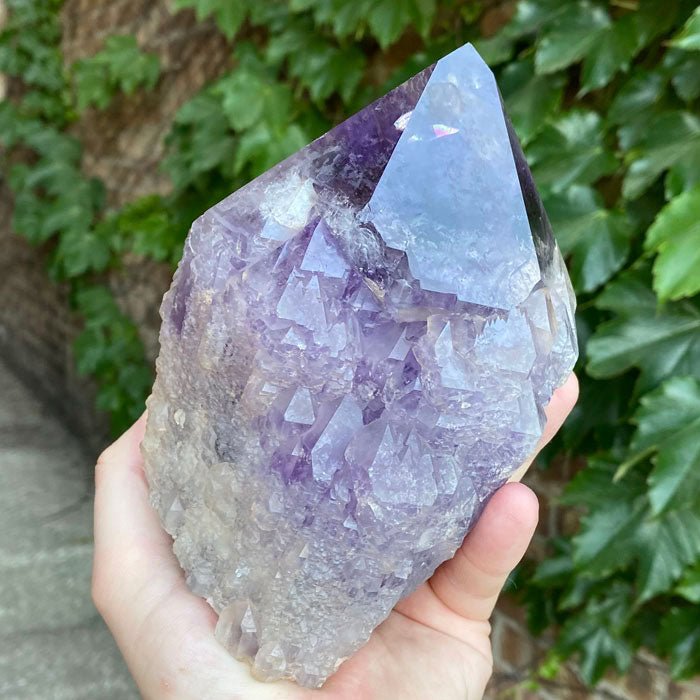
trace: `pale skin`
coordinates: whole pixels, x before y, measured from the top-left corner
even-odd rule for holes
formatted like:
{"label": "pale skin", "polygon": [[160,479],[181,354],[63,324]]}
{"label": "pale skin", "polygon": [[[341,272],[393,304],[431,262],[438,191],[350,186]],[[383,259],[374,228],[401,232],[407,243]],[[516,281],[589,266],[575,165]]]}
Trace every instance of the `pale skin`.
{"label": "pale skin", "polygon": [[[204,600],[190,593],[172,550],[172,540],[163,530],[148,501],[148,491],[139,448],[145,427],[145,415],[100,456],[96,469],[95,526],[95,557],[92,588],[94,601],[116,640],[145,700],[434,700],[477,700],[482,697],[492,669],[489,619],[508,575],[522,558],[535,530],[538,518],[538,499],[528,487],[518,482],[532,458],[492,497],[480,519],[454,557],[439,567],[431,579],[397,605],[388,618],[374,631],[368,643],[342,665],[320,690],[304,689],[290,682],[263,683],[251,678],[249,666],[232,658],[212,636],[217,616]],[[574,375],[555,393],[547,409],[547,425],[537,452],[555,435],[577,399],[578,386]]]}

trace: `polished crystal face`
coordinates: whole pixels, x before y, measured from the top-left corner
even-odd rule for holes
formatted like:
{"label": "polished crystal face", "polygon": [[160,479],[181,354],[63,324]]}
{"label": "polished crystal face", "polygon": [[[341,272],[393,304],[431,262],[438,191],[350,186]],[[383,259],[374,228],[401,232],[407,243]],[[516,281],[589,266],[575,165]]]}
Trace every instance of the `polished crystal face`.
{"label": "polished crystal face", "polygon": [[249,660],[258,679],[292,678],[302,685],[316,687],[362,644],[400,598],[410,593],[455,551],[490,496],[534,449],[544,427],[544,407],[571,370],[577,356],[573,297],[566,270],[521,151],[505,114],[493,75],[470,44],[450,54],[212,208],[193,224],[177,274],[162,306],[161,352],[143,449],[153,503],[168,531],[192,592],[205,597],[220,615],[216,636],[237,658]]}

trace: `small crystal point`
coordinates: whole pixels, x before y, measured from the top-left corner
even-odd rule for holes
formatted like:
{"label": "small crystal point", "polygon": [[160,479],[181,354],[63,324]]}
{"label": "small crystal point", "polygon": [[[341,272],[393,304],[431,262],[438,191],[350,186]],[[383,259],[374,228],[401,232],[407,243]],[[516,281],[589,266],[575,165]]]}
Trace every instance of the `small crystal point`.
{"label": "small crystal point", "polygon": [[143,448],[152,502],[175,541],[175,551],[193,587],[221,614],[215,635],[234,656],[251,662],[256,679],[289,678],[316,688],[365,641],[399,599],[410,593],[455,551],[490,496],[531,453],[543,431],[545,404],[573,367],[577,354],[573,297],[566,270],[520,147],[504,110],[493,75],[471,45],[466,44],[213,207],[193,224],[177,274],[162,306],[161,351]]}

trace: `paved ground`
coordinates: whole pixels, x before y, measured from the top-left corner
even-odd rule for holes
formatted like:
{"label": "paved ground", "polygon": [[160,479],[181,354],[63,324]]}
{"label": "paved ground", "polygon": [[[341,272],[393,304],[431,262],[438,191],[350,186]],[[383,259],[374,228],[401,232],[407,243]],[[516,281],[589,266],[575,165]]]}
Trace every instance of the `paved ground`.
{"label": "paved ground", "polygon": [[75,440],[8,370],[0,359],[0,697],[4,700],[134,700],[139,697],[124,665],[120,653],[90,600],[90,580],[92,548],[91,464]]}

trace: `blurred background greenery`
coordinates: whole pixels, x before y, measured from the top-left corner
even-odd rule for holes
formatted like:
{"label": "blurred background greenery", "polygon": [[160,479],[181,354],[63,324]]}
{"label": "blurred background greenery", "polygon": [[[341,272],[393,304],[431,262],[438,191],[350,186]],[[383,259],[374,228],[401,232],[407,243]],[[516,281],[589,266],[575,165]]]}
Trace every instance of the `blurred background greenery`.
{"label": "blurred background greenery", "polygon": [[1,166],[14,194],[13,230],[35,245],[50,242],[49,276],[70,286],[72,303],[85,324],[73,347],[79,371],[98,382],[97,407],[109,414],[116,434],[140,414],[153,377],[136,323],[116,303],[105,277],[130,255],[176,266],[190,222],[215,202],[453,48],[471,40],[493,68],[568,263],[579,300],[581,400],[541,467],[566,463],[575,474],[559,500],[578,514],[574,526],[550,542],[546,559],[521,566],[512,583],[536,634],[554,628],[557,642],[531,681],[555,677],[564,659],[574,656],[584,679],[593,685],[611,668],[625,673],[641,646],[668,660],[675,679],[700,675],[700,146],[700,9],[690,0],[524,0],[501,3],[452,0],[174,0],[171,11],[193,9],[198,21],[212,21],[230,46],[231,64],[175,113],[161,164],[170,186],[119,207],[108,206],[103,183],[83,172],[80,118],[109,108],[113,101],[154,88],[162,77],[159,56],[141,49],[135,35],[112,34],[95,55],[69,63],[61,52],[61,0],[7,0],[8,16],[0,37],[0,70],[22,85],[0,104]]}

